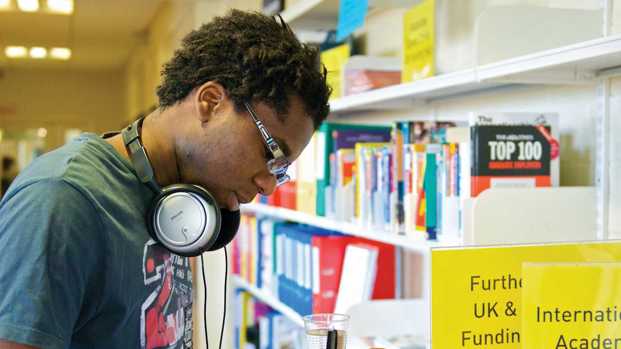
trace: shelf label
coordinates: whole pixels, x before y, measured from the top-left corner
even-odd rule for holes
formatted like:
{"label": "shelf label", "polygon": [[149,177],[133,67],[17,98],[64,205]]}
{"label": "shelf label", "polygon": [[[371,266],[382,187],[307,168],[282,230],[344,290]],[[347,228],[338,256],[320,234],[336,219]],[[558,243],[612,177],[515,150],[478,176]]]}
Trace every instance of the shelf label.
{"label": "shelf label", "polygon": [[368,9],[368,0],[340,0],[336,40],[341,41],[356,30],[364,25],[364,24]]}
{"label": "shelf label", "polygon": [[523,277],[525,286],[523,290],[522,301],[524,312],[522,318],[523,348],[602,348],[621,348],[621,263],[528,263],[523,266]]}
{"label": "shelf label", "polygon": [[409,82],[429,77],[435,75],[435,64],[434,60],[435,46],[435,0],[424,0],[420,3],[413,7],[404,15],[403,52],[403,65],[402,82]]}
{"label": "shelf label", "polygon": [[[522,267],[524,263],[601,262],[612,262],[621,260],[621,241],[573,244],[552,244],[532,246],[515,246],[436,249],[432,250],[432,344],[434,348],[490,348],[522,349],[522,291],[527,280],[523,280]],[[604,289],[599,284],[593,285],[585,283],[571,293],[577,294],[586,287],[593,287],[592,294]],[[620,280],[605,281],[610,290],[615,290]],[[524,348],[544,348],[540,346],[524,346]],[[558,348],[547,346],[545,348]]]}

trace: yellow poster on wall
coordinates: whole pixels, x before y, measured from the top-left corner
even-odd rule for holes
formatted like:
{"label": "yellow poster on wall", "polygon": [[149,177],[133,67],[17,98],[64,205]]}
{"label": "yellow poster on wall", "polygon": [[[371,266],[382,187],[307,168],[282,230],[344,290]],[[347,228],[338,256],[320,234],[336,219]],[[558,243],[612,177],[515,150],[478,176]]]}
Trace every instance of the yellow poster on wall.
{"label": "yellow poster on wall", "polygon": [[522,349],[521,318],[523,309],[521,305],[523,284],[522,275],[522,264],[530,262],[611,262],[621,260],[621,241],[610,242],[571,244],[557,244],[522,246],[436,249],[432,250],[432,348],[448,349],[461,348],[491,348]]}
{"label": "yellow poster on wall", "polygon": [[571,263],[537,264],[530,263],[523,266],[524,287],[522,297],[523,311],[522,322],[523,348],[537,349],[552,348],[587,348],[592,349],[621,348],[621,263]]}
{"label": "yellow poster on wall", "polygon": [[321,53],[321,60],[327,70],[327,84],[332,87],[333,91],[330,97],[331,100],[342,97],[343,75],[343,68],[350,56],[350,44],[343,44],[325,51]]}
{"label": "yellow poster on wall", "polygon": [[421,3],[413,7],[404,15],[403,52],[403,65],[402,82],[409,82],[429,77],[435,75],[435,65],[434,61],[435,45],[435,0],[423,0]]}

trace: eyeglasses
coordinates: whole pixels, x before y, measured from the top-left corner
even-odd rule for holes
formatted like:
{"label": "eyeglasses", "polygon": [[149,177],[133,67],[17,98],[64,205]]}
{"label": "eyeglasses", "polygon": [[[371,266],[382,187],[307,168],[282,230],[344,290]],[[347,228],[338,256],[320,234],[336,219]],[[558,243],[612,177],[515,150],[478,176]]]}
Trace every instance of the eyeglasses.
{"label": "eyeglasses", "polygon": [[270,173],[275,176],[277,186],[287,183],[290,179],[289,175],[286,173],[290,163],[286,158],[283,151],[278,144],[272,137],[265,126],[258,118],[255,112],[248,102],[244,102],[245,107],[251,116],[273,158],[267,162],[267,167]]}

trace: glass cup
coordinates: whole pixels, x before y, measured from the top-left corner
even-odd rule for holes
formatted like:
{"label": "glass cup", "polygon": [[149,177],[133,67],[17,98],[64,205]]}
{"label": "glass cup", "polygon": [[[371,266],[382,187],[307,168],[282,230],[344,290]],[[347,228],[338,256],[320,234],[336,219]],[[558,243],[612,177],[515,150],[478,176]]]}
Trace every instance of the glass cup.
{"label": "glass cup", "polygon": [[347,335],[346,337],[349,319],[349,315],[339,314],[314,314],[310,315],[304,316],[304,321],[307,346],[308,349],[345,349],[346,347]]}

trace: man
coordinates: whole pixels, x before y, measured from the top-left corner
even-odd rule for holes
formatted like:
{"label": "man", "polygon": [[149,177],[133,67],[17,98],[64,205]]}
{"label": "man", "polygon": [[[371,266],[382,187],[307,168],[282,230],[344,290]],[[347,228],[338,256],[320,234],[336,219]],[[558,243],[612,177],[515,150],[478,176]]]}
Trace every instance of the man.
{"label": "man", "polygon": [[[155,194],[137,176],[120,134],[106,139],[87,133],[75,141],[36,160],[19,175],[0,204],[0,342],[0,348],[191,348],[191,284],[187,259],[172,254],[149,238],[144,216]],[[141,139],[150,159],[158,184],[189,183],[201,185],[212,193],[220,207],[236,210],[239,204],[251,201],[257,193],[268,195],[275,191],[276,179],[266,165],[273,156],[258,128],[261,121],[289,162],[297,158],[329,111],[325,69],[318,69],[318,52],[299,43],[285,23],[261,15],[233,11],[227,16],[218,18],[188,35],[162,71],[163,83],[158,88],[159,108],[145,118],[142,126]]]}

